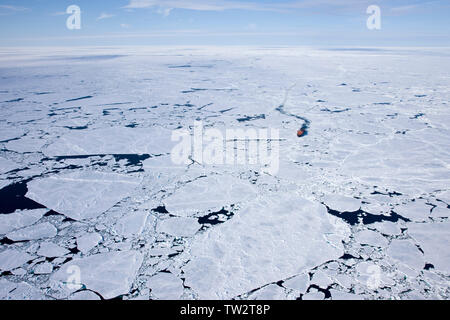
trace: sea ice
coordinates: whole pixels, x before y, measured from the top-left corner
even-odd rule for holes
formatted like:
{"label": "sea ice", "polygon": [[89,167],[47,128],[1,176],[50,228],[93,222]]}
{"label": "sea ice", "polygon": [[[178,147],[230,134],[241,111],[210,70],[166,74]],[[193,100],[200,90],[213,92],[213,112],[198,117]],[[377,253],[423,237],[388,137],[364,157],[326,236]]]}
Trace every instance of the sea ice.
{"label": "sea ice", "polygon": [[323,236],[324,233],[333,233],[334,227],[327,218],[326,207],[297,197],[277,196],[256,200],[244,208],[230,221],[197,236],[192,243],[190,260],[183,269],[186,279],[185,283],[199,294],[200,299],[228,299],[250,291],[255,288],[301,273],[308,268],[330,260],[336,259],[343,254],[343,250],[339,242],[332,244],[328,243]]}
{"label": "sea ice", "polygon": [[43,215],[49,210],[43,209],[36,209],[34,210],[25,210],[17,211],[13,213],[9,214],[0,214],[0,234],[5,234],[15,230],[29,226],[35,223],[43,217]]}
{"label": "sea ice", "polygon": [[421,270],[425,265],[425,260],[422,253],[419,250],[410,240],[393,240],[389,246],[387,250],[387,255],[391,257],[397,261],[401,264],[404,264],[416,270]]}
{"label": "sea ice", "polygon": [[42,147],[47,143],[44,139],[40,139],[27,137],[23,137],[22,139],[9,141],[6,145],[6,149],[17,152],[22,153],[38,152],[42,151]]}
{"label": "sea ice", "polygon": [[52,238],[56,236],[58,230],[50,223],[47,222],[20,229],[7,234],[8,238],[14,241],[20,241],[37,240],[47,238]]}
{"label": "sea ice", "polygon": [[300,291],[301,293],[305,293],[309,286],[310,279],[308,274],[300,274],[302,275],[295,276],[295,277],[284,282],[283,285],[284,287],[294,289]]}
{"label": "sea ice", "polygon": [[53,176],[46,178],[31,181],[28,185],[29,190],[26,196],[31,199],[44,205],[53,210],[76,220],[83,220],[97,217],[127,196],[139,185],[139,181],[135,178],[123,175],[110,173],[82,171]]}
{"label": "sea ice", "polygon": [[37,252],[38,255],[50,258],[60,257],[65,255],[69,253],[69,250],[66,249],[55,244],[51,242],[44,242],[40,244],[40,247]]}
{"label": "sea ice", "polygon": [[48,156],[94,155],[113,154],[151,154],[156,155],[169,153],[175,143],[171,141],[171,131],[161,127],[152,127],[143,129],[139,128],[112,127],[103,129],[72,131],[58,139],[42,150]]}
{"label": "sea ice", "polygon": [[82,290],[84,291],[80,291],[76,292],[69,297],[69,300],[80,300],[84,301],[95,300],[100,300],[100,298],[98,295],[91,291],[87,290]]}
{"label": "sea ice", "polygon": [[84,285],[87,289],[91,290],[99,294],[106,299],[111,299],[124,294],[128,293],[143,260],[143,255],[136,251],[118,251],[114,252],[103,253],[75,259],[63,265],[57,272],[52,275],[52,280],[60,283],[64,286],[72,272],[79,270],[80,274],[80,284]]}
{"label": "sea ice", "polygon": [[12,161],[7,159],[1,158],[0,159],[0,174],[6,173],[13,170],[18,168],[19,166],[19,165]]}
{"label": "sea ice", "polygon": [[102,239],[102,236],[98,233],[88,233],[90,234],[86,234],[79,237],[77,237],[77,248],[84,254],[88,253],[89,251],[99,244]]}
{"label": "sea ice", "polygon": [[3,271],[9,271],[16,268],[35,258],[28,254],[14,249],[6,249],[6,250],[0,253],[0,270]]}
{"label": "sea ice", "polygon": [[25,282],[15,283],[2,279],[0,279],[0,299],[5,300],[43,300],[48,299],[44,294],[34,287]]}
{"label": "sea ice", "polygon": [[422,201],[416,200],[416,201],[408,203],[409,204],[399,206],[394,208],[394,211],[400,215],[411,220],[418,220],[420,221],[426,219],[430,214],[431,206],[427,205]]}
{"label": "sea ice", "polygon": [[217,176],[213,175],[206,178],[201,178],[187,184],[175,193],[163,200],[167,210],[172,214],[181,215],[191,215],[200,212],[204,212],[208,210],[219,210],[225,206],[246,201],[253,198],[256,194],[256,190],[249,182],[240,180],[229,176]]}
{"label": "sea ice", "polygon": [[377,232],[369,230],[365,230],[358,232],[355,236],[355,241],[359,244],[365,244],[378,247],[386,247],[388,243],[388,240]]}
{"label": "sea ice", "polygon": [[52,264],[48,262],[44,262],[44,263],[37,264],[33,270],[34,274],[48,274],[52,273],[53,269],[53,265]]}
{"label": "sea ice", "polygon": [[117,233],[127,238],[137,235],[141,234],[144,228],[147,221],[148,216],[148,212],[139,211],[137,212],[132,212],[119,219],[116,223],[113,228]]}
{"label": "sea ice", "polygon": [[432,263],[435,269],[448,274],[450,271],[450,252],[446,249],[450,247],[450,222],[443,222],[441,223],[413,223],[408,224],[408,234],[417,241],[424,252],[424,256],[427,263]]}
{"label": "sea ice", "polygon": [[161,300],[175,300],[179,299],[183,293],[183,285],[182,281],[171,273],[164,272],[160,272],[154,276],[149,279],[148,284],[151,290],[152,297]]}
{"label": "sea ice", "polygon": [[337,195],[328,195],[324,197],[323,201],[330,209],[342,212],[354,212],[359,210],[361,206],[361,201],[357,199],[349,197]]}
{"label": "sea ice", "polygon": [[173,236],[180,237],[189,237],[194,235],[201,227],[198,222],[197,219],[180,217],[170,217],[172,218],[165,219],[157,223],[157,231],[160,232],[166,233]]}

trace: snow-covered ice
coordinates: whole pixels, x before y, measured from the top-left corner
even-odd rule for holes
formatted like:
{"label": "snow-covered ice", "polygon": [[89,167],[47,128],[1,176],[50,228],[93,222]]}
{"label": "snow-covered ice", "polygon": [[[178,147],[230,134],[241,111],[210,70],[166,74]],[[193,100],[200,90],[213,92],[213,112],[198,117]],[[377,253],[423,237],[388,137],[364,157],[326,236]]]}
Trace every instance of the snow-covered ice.
{"label": "snow-covered ice", "polygon": [[15,230],[23,228],[31,225],[35,223],[43,217],[48,210],[44,209],[37,209],[33,210],[20,210],[10,214],[6,215],[0,215],[0,234],[5,234]]}
{"label": "snow-covered ice", "polygon": [[65,215],[75,220],[82,220],[96,217],[104,212],[128,195],[139,185],[139,181],[134,178],[112,173],[94,172],[84,171],[76,174],[76,172],[35,180],[28,184],[28,190],[27,197],[36,201],[55,211]]}
{"label": "snow-covered ice", "polygon": [[96,246],[97,246],[100,241],[102,240],[102,236],[98,233],[93,233],[85,234],[77,238],[76,243],[77,241],[77,247],[83,254],[87,253]]}
{"label": "snow-covered ice", "polygon": [[37,252],[38,255],[50,258],[60,257],[65,255],[69,253],[69,249],[68,251],[67,249],[50,242],[44,242],[42,243],[41,243],[38,251]]}
{"label": "snow-covered ice", "polygon": [[[71,270],[79,271],[80,276],[79,281],[72,282],[74,286],[78,285],[82,285],[88,289],[100,294],[104,299],[110,299],[128,293],[140,267],[143,257],[141,253],[134,251],[123,251],[119,252],[111,252],[93,255],[85,258],[75,259],[63,265],[52,277],[52,281],[57,281],[63,288],[70,279]],[[73,267],[79,268],[78,270],[71,268]]]}
{"label": "snow-covered ice", "polygon": [[0,253],[0,270],[3,271],[9,271],[16,268],[21,266],[27,262],[33,259],[33,257],[28,254],[24,252],[13,249],[6,249],[6,250]]}
{"label": "snow-covered ice", "polygon": [[37,224],[32,226],[17,230],[7,234],[7,238],[8,238],[14,241],[37,240],[47,238],[52,238],[56,236],[57,230],[51,223],[45,222],[46,223]]}

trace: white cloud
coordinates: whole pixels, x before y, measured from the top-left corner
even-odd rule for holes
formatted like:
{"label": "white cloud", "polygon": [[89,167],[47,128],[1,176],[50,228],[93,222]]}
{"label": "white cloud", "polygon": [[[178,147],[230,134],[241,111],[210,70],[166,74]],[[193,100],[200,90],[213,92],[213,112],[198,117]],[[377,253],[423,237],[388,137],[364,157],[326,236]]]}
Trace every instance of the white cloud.
{"label": "white cloud", "polygon": [[61,12],[56,12],[51,15],[56,16],[60,16],[65,15],[68,13],[64,11],[59,11]]}
{"label": "white cloud", "polygon": [[123,28],[127,29],[131,27],[130,26],[129,24],[121,24],[120,26]]}
{"label": "white cloud", "polygon": [[0,5],[0,9],[8,10],[13,11],[25,11],[29,10],[29,8],[17,6],[9,5]]}
{"label": "white cloud", "polygon": [[[277,0],[264,2],[255,0],[238,1],[234,0],[127,0],[130,2],[124,8],[128,10],[147,8],[157,9],[158,12],[167,16],[172,9],[180,9],[200,11],[214,11],[237,10],[266,11],[287,12],[298,9],[302,10],[319,10],[322,12],[330,12],[334,13],[338,12],[363,12],[365,15],[365,8],[370,5],[374,4],[374,0]],[[390,9],[393,11],[408,11],[424,4],[433,3],[440,3],[444,0],[436,0],[424,3],[417,0],[412,1],[406,5],[404,0],[377,0],[376,3],[384,9]]]}
{"label": "white cloud", "polygon": [[96,19],[97,21],[100,20],[111,18],[115,16],[116,15],[104,13],[100,13],[102,14]]}
{"label": "white cloud", "polygon": [[236,9],[259,10],[272,10],[274,9],[273,5],[255,2],[243,2],[220,0],[130,0],[129,4],[123,8],[129,9],[150,8],[158,8],[183,9],[201,11],[220,11]]}

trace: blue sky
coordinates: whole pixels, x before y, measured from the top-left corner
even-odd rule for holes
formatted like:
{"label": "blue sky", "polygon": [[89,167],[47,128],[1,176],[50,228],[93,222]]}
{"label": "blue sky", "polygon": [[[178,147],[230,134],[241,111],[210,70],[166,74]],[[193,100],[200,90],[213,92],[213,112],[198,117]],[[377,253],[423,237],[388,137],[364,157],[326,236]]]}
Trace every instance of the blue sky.
{"label": "blue sky", "polygon": [[[450,0],[444,0],[261,0],[69,0],[0,0],[0,46],[53,46],[128,45],[300,45],[323,46],[450,46]],[[77,4],[81,9],[81,30],[68,30],[65,23],[69,15],[65,13],[67,6]],[[368,30],[366,26],[367,15],[366,10],[369,5],[378,5],[381,10],[381,30]]]}

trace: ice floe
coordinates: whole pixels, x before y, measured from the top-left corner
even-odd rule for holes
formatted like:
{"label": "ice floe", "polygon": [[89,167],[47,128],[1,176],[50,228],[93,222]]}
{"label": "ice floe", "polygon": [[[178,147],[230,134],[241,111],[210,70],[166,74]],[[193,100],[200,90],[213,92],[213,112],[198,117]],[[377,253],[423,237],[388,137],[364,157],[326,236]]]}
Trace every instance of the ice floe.
{"label": "ice floe", "polygon": [[89,251],[99,244],[102,239],[102,236],[98,233],[94,232],[77,237],[76,241],[78,250],[82,252],[84,254],[88,253]]}
{"label": "ice floe", "polygon": [[204,212],[208,210],[219,210],[225,206],[246,201],[253,198],[256,194],[256,190],[249,182],[240,180],[229,176],[212,176],[204,178],[196,179],[195,181],[188,183],[175,193],[163,200],[167,210],[172,214],[181,215],[192,215],[199,212]]}
{"label": "ice floe", "polygon": [[9,172],[10,171],[18,168],[20,166],[14,162],[10,160],[6,159],[0,157],[0,174]]}
{"label": "ice floe", "polygon": [[37,264],[34,268],[33,272],[38,275],[47,274],[48,274],[52,273],[53,269],[53,265],[52,264],[48,262],[44,262],[44,263]]}
{"label": "ice floe", "polygon": [[98,172],[90,172],[84,171],[79,173],[77,172],[69,173],[31,181],[28,185],[28,190],[27,197],[36,201],[55,211],[65,215],[75,220],[82,220],[94,218],[100,215],[128,195],[139,185],[139,181],[135,178],[119,174]]}
{"label": "ice floe", "polygon": [[[110,252],[92,255],[88,257],[75,259],[63,265],[57,272],[52,275],[52,280],[57,282],[63,287],[72,284],[74,289],[79,285],[83,285],[87,289],[91,290],[99,294],[106,299],[111,299],[119,296],[128,293],[143,260],[143,255],[136,251],[121,251],[119,252]],[[74,282],[71,282],[71,275],[79,272],[79,279],[73,278]]]}
{"label": "ice floe", "polygon": [[444,222],[442,223],[420,223],[408,224],[408,234],[417,241],[424,252],[424,256],[427,263],[431,263],[435,269],[446,274],[450,273],[450,253],[447,249],[447,245],[450,244],[450,222]]}
{"label": "ice floe", "polygon": [[173,236],[178,237],[190,237],[194,235],[201,227],[197,220],[198,219],[179,217],[170,217],[172,218],[165,219],[159,222],[157,226],[157,231],[160,232],[166,233]]}
{"label": "ice floe", "polygon": [[50,258],[60,257],[65,255],[69,253],[69,250],[66,249],[51,242],[45,242],[41,243],[39,248],[37,252],[38,255]]}
{"label": "ice floe", "polygon": [[7,238],[8,238],[14,241],[20,241],[37,240],[47,238],[52,238],[56,236],[57,230],[54,225],[48,222],[37,224],[32,226],[17,230],[7,234]]}
{"label": "ice floe", "polygon": [[6,249],[6,250],[0,253],[0,270],[3,271],[9,271],[16,268],[21,266],[27,262],[33,259],[34,259],[34,257],[24,252],[18,250],[12,249]]}
{"label": "ice floe", "polygon": [[119,127],[110,127],[112,128],[99,129],[87,131],[83,130],[78,131],[74,130],[59,138],[54,143],[48,144],[50,145],[42,150],[48,156],[94,155],[111,154],[152,154],[156,155],[163,154],[170,152],[174,144],[171,140],[171,131],[160,127],[152,127],[143,129]]}
{"label": "ice floe", "polygon": [[141,234],[144,228],[147,221],[148,216],[148,212],[141,211],[139,212],[133,212],[119,219],[113,227],[116,232],[121,235],[127,238]]}
{"label": "ice floe", "polygon": [[148,285],[151,290],[151,294],[154,299],[165,300],[175,300],[180,299],[183,293],[183,284],[181,280],[172,274],[167,272],[161,272],[151,277],[148,281]]}
{"label": "ice floe", "polygon": [[5,234],[15,230],[23,228],[31,225],[35,223],[43,217],[48,210],[44,209],[37,209],[33,210],[18,210],[13,213],[9,214],[0,214],[0,234]]}
{"label": "ice floe", "polygon": [[425,265],[425,260],[423,254],[419,250],[417,246],[408,240],[393,240],[389,246],[387,250],[387,255],[395,260],[400,264],[404,264],[416,270],[421,270]]}
{"label": "ice floe", "polygon": [[334,226],[327,221],[325,206],[296,197],[267,197],[250,204],[241,210],[233,219],[228,222],[197,236],[192,243],[190,262],[183,268],[186,278],[185,283],[196,291],[201,299],[227,299],[245,293],[263,285],[272,282],[301,273],[309,267],[340,257],[343,253],[343,249],[338,241],[332,245],[325,240],[322,234],[334,231]]}

